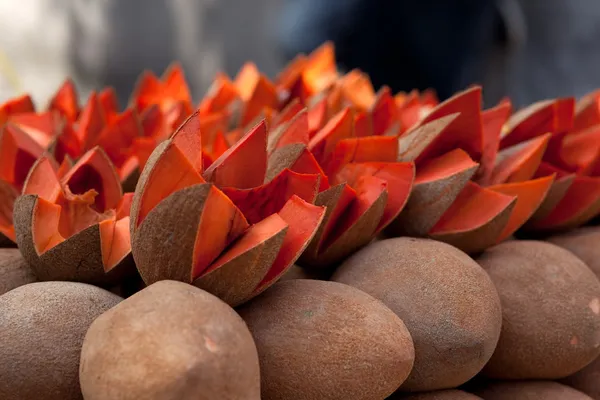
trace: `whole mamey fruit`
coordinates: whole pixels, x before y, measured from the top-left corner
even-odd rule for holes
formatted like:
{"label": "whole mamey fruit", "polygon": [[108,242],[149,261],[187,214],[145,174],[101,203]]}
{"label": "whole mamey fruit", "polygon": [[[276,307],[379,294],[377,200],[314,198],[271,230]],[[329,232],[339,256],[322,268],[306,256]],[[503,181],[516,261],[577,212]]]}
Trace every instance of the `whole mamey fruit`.
{"label": "whole mamey fruit", "polygon": [[138,292],[96,319],[86,335],[81,354],[80,378],[82,391],[86,400],[105,399],[123,400],[130,399],[162,400],[169,399],[185,400],[220,399],[226,400],[245,399],[251,400],[260,398],[260,385],[258,356],[250,333],[241,318],[226,304],[213,295],[190,285],[173,281],[159,281]]}
{"label": "whole mamey fruit", "polygon": [[0,399],[23,400],[41,399],[48,400],[69,400],[82,398],[79,382],[78,372],[81,347],[86,332],[89,326],[96,317],[118,303],[122,298],[107,291],[87,284],[67,282],[39,282],[18,287],[0,297],[0,395]]}
{"label": "whole mamey fruit", "polygon": [[554,379],[566,377],[587,365],[600,353],[600,283],[592,271],[579,259],[568,251],[552,244],[538,241],[510,241],[489,249],[477,260],[489,274],[501,298],[503,318],[502,332],[495,352],[483,371],[485,375],[498,379]]}
{"label": "whole mamey fruit", "polygon": [[384,399],[395,391],[408,376],[414,362],[414,349],[410,335],[402,321],[379,301],[359,290],[339,283],[314,280],[297,279],[279,282],[261,296],[244,306],[239,311],[253,334],[260,355],[262,400],[289,399],[301,400],[316,399]]}
{"label": "whole mamey fruit", "polygon": [[447,244],[427,239],[395,238],[373,243],[346,260],[334,274],[332,280],[356,287],[379,299],[396,313],[406,324],[415,344],[415,364],[410,376],[402,386],[403,391],[427,391],[457,387],[477,374],[492,355],[500,333],[501,321],[500,301],[491,281],[485,272],[465,253]]}
{"label": "whole mamey fruit", "polygon": [[516,382],[500,382],[490,383],[476,390],[476,394],[487,400],[591,400],[591,398],[585,394],[567,386],[551,381],[518,381]]}
{"label": "whole mamey fruit", "polygon": [[481,398],[473,394],[465,392],[460,390],[452,389],[444,390],[429,392],[418,393],[408,394],[399,393],[396,395],[391,397],[390,399],[405,400],[481,400]]}
{"label": "whole mamey fruit", "polygon": [[558,235],[545,239],[549,242],[564,248],[570,251],[583,261],[597,276],[600,276],[600,246],[597,244],[600,243],[600,227],[594,226],[590,226],[580,228]]}
{"label": "whole mamey fruit", "polygon": [[600,397],[600,357],[598,358],[584,368],[562,380],[562,383],[566,384],[596,399]]}
{"label": "whole mamey fruit", "polygon": [[37,280],[30,267],[24,259],[18,249],[14,248],[0,248],[0,295],[1,295],[17,287],[34,282]]}

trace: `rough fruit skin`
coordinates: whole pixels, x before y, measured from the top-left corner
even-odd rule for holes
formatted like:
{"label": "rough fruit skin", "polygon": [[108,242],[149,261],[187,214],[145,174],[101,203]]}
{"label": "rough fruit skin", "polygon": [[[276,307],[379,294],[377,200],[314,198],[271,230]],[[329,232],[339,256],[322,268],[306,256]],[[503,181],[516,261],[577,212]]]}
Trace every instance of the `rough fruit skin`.
{"label": "rough fruit skin", "polygon": [[496,345],[501,329],[501,312],[498,294],[486,273],[465,253],[447,244],[427,239],[395,238],[375,242],[355,254],[344,262],[333,275],[332,280],[356,287],[379,299],[391,309],[405,322],[415,344],[415,364],[410,376],[400,388],[404,391],[430,391],[457,387],[476,375],[490,358]]}
{"label": "rough fruit skin", "polygon": [[594,226],[589,226],[576,229],[560,235],[555,235],[545,240],[570,251],[583,261],[599,278],[600,276],[600,227]]}
{"label": "rough fruit skin", "polygon": [[231,400],[260,400],[260,383],[258,355],[250,333],[241,318],[226,304],[214,296],[189,284],[172,281],[159,281],[138,292],[96,319],[86,335],[81,354],[80,378],[82,391],[86,400],[106,399],[117,400],[135,399],[158,400],[216,399]]}
{"label": "rough fruit skin", "polygon": [[481,397],[486,400],[593,400],[589,396],[570,387],[551,381],[518,381],[514,382],[500,382],[490,383],[474,392]]}
{"label": "rough fruit skin", "polygon": [[449,389],[447,390],[443,390],[430,392],[416,393],[410,394],[404,393],[406,394],[399,393],[389,398],[391,400],[481,400],[481,397],[476,396],[476,395],[459,390],[453,389]]}
{"label": "rough fruit skin", "polygon": [[495,352],[483,371],[484,375],[497,379],[558,379],[570,375],[589,364],[600,352],[600,283],[592,271],[579,259],[567,250],[549,243],[523,240],[506,242],[489,249],[477,260],[490,276],[496,287],[501,299],[503,316],[502,332]]}
{"label": "rough fruit skin", "polygon": [[1,295],[17,287],[34,282],[37,280],[30,267],[24,259],[18,249],[14,248],[0,248],[0,295]]}
{"label": "rough fruit skin", "polygon": [[338,283],[314,280],[297,279],[279,282],[258,297],[243,306],[239,312],[248,325],[255,339],[260,359],[262,400],[352,399],[357,400],[384,399],[395,391],[409,374],[414,360],[414,350],[411,338],[404,324],[395,314],[376,299],[354,288]]}
{"label": "rough fruit skin", "polygon": [[0,395],[0,399],[23,400],[41,399],[48,400],[61,400],[82,399],[78,374],[81,346],[88,327],[97,316],[117,304],[122,298],[107,291],[87,284],[67,282],[37,282],[18,287],[0,297]]}
{"label": "rough fruit skin", "polygon": [[578,390],[585,393],[595,399],[600,398],[600,358],[596,358],[595,360],[584,368],[572,375],[562,380],[561,382]]}

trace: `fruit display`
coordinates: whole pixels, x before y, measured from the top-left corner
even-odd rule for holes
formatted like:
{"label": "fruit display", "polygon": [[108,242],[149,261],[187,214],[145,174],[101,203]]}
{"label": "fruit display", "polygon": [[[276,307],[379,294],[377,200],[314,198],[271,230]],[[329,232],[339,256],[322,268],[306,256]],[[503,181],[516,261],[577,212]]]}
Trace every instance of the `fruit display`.
{"label": "fruit display", "polygon": [[45,107],[37,107],[26,93],[0,104],[0,399],[294,400],[473,399],[600,399],[597,381],[600,350],[600,207],[600,90],[582,98],[547,99],[517,110],[507,98],[490,108],[482,108],[482,87],[472,86],[441,102],[432,91],[393,93],[386,86],[376,89],[362,70],[338,71],[331,42],[306,55],[299,55],[271,80],[249,61],[233,79],[219,72],[208,92],[196,104],[179,63],[175,63],[160,77],[149,71],[142,73],[127,105],[121,106],[113,89],[104,87],[81,100],[73,82],[67,78]]}

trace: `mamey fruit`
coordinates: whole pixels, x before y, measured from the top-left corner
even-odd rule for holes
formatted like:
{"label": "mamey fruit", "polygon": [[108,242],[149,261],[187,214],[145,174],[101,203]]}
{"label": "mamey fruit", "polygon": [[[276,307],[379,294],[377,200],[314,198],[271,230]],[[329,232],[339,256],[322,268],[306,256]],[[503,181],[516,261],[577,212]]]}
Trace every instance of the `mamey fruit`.
{"label": "mamey fruit", "polygon": [[400,389],[408,391],[428,391],[456,387],[464,383],[477,374],[492,355],[500,333],[501,319],[500,301],[493,284],[485,272],[465,253],[447,244],[427,239],[395,238],[375,242],[350,257],[334,273],[332,280],[353,286],[381,300],[405,322],[415,344],[415,364],[409,377]]}
{"label": "mamey fruit", "polygon": [[474,392],[486,400],[593,400],[589,396],[570,387],[551,381],[519,381],[515,382],[491,382]]}
{"label": "mamey fruit", "polygon": [[339,283],[313,280],[297,279],[278,283],[260,296],[243,306],[239,312],[248,325],[256,343],[260,359],[262,400],[287,399],[382,399],[393,393],[409,374],[414,360],[414,350],[411,338],[402,321],[379,301],[361,291]]}
{"label": "mamey fruit", "polygon": [[96,147],[87,153],[72,167],[67,160],[59,168],[50,157],[41,157],[32,168],[23,189],[23,194],[15,203],[15,226],[18,246],[39,280],[58,280],[77,281],[105,286],[117,283],[122,279],[135,273],[131,251],[129,228],[129,212],[132,194],[123,194],[120,183],[110,160],[100,148]]}
{"label": "mamey fruit", "polygon": [[501,336],[493,356],[482,372],[486,375],[498,379],[554,379],[566,377],[584,367],[600,354],[600,281],[584,263],[570,252],[550,243],[523,240],[507,242],[489,249],[477,260],[493,281],[501,300],[503,320]]}
{"label": "mamey fruit", "polygon": [[228,306],[213,295],[187,284],[173,281],[160,281],[133,295],[96,319],[87,332],[81,354],[80,378],[82,391],[86,400],[121,399],[174,400],[201,399],[256,400],[260,399],[259,363],[255,345],[249,332],[242,319]]}
{"label": "mamey fruit", "polygon": [[559,235],[552,236],[545,240],[570,251],[579,258],[600,278],[600,228],[595,226],[582,227]]}
{"label": "mamey fruit", "polygon": [[[311,204],[317,193],[320,177],[316,174],[299,174],[286,169],[265,183],[267,163],[267,130],[264,122],[259,123],[238,142],[205,170],[203,164],[199,114],[195,113],[166,141],[155,150],[143,172],[136,190],[131,209],[131,232],[133,252],[138,270],[145,283],[150,284],[162,279],[171,279],[193,284],[217,296],[233,306],[243,303],[263,291],[275,282],[292,266],[315,234],[324,217],[325,208]],[[172,252],[175,244],[178,251]]]}
{"label": "mamey fruit", "polygon": [[18,249],[6,248],[8,249],[0,249],[0,295],[1,295],[17,287],[34,282],[37,280],[30,267],[26,262]]}
{"label": "mamey fruit", "polygon": [[37,282],[18,287],[0,297],[0,360],[0,399],[29,400],[34,399],[61,400],[82,399],[78,373],[81,346],[88,327],[97,316],[117,304],[121,298],[107,291],[87,284],[68,282]]}

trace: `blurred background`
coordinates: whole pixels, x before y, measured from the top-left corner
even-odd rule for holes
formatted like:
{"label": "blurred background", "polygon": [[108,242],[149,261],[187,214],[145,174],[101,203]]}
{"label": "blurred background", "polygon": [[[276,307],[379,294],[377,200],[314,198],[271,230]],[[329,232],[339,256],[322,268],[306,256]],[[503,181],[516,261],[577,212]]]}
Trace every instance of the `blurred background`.
{"label": "blurred background", "polygon": [[65,77],[71,76],[85,97],[90,90],[107,85],[115,86],[124,105],[139,75],[145,67],[159,74],[174,60],[182,62],[195,99],[201,98],[218,70],[233,76],[246,60],[253,60],[263,72],[272,77],[298,52],[309,52],[326,40],[333,40],[341,69],[360,68],[370,74],[376,88],[387,83],[394,91],[433,87],[442,99],[472,83],[483,83],[485,102],[489,105],[508,95],[518,107],[545,98],[571,95],[580,96],[600,86],[600,2],[596,0],[394,0],[20,0],[0,1],[0,97],[4,99],[22,92],[31,93],[38,104],[43,106]]}

